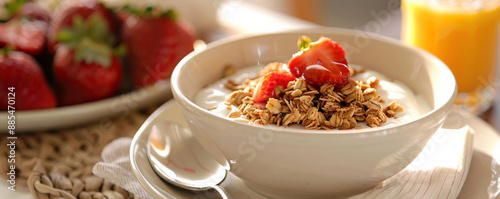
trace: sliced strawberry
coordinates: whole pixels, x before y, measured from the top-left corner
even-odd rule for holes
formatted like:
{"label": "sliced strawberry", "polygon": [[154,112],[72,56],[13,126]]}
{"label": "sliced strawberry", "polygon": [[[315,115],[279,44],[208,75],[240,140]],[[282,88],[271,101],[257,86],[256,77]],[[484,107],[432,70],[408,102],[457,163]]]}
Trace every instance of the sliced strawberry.
{"label": "sliced strawberry", "polygon": [[281,87],[286,88],[289,82],[295,79],[290,73],[286,72],[269,72],[269,73],[260,79],[253,93],[253,101],[257,103],[264,102],[265,102],[270,98],[275,98],[276,96],[275,89],[279,86],[283,86]]}
{"label": "sliced strawberry", "polygon": [[350,79],[350,72],[348,67],[348,63],[345,57],[345,50],[336,42],[331,40],[330,38],[322,37],[317,42],[311,42],[310,38],[303,36],[299,38],[299,45],[300,51],[291,58],[288,63],[289,70],[294,77],[304,77],[307,83],[317,86],[328,83],[340,87],[346,85]]}
{"label": "sliced strawberry", "polygon": [[[7,106],[10,105],[14,106],[16,110],[26,110],[52,108],[56,106],[56,98],[53,92],[49,86],[44,76],[40,67],[31,56],[23,52],[14,51],[10,52],[5,51],[4,53],[0,54],[0,95],[5,97],[0,98],[0,110],[7,110]],[[8,95],[8,87],[13,87],[15,95]],[[7,96],[15,97],[15,103],[9,102]]]}

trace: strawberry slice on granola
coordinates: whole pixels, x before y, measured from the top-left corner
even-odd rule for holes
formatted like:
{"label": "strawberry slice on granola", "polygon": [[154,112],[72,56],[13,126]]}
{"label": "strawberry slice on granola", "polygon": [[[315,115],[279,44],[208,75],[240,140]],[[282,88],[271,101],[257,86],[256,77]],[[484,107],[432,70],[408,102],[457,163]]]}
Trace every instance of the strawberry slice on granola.
{"label": "strawberry slice on granola", "polygon": [[331,84],[337,87],[341,87],[350,82],[350,71],[348,67],[348,63],[345,57],[345,51],[338,43],[326,37],[320,37],[318,41],[312,43],[310,38],[306,36],[302,36],[299,38],[298,45],[300,51],[293,55],[293,57],[289,60],[288,65],[289,70],[292,75],[297,78],[302,77],[306,80],[307,83],[316,86],[320,86],[324,84]]}
{"label": "strawberry slice on granola", "polygon": [[257,103],[266,102],[270,98],[274,98],[277,96],[276,95],[275,91],[278,86],[282,86],[285,89],[290,81],[295,80],[295,78],[291,73],[279,71],[272,71],[270,72],[269,72],[264,76],[260,79],[255,88],[253,94],[253,101]]}

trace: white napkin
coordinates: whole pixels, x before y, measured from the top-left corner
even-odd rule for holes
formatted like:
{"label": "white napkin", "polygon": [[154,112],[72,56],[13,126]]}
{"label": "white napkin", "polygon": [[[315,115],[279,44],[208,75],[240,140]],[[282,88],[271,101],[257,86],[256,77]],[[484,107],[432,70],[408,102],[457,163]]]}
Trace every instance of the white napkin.
{"label": "white napkin", "polygon": [[129,151],[132,139],[124,137],[125,138],[119,138],[106,145],[101,154],[103,161],[95,164],[93,168],[93,173],[97,176],[106,179],[132,193],[137,197],[147,199],[154,199],[140,184],[136,179],[132,171],[131,165],[129,161]]}
{"label": "white napkin", "polygon": [[[408,166],[403,171],[388,179],[373,189],[355,196],[348,199],[373,198],[457,198],[467,175],[472,155],[472,137],[469,126],[458,129],[441,129],[433,136],[420,155]],[[106,146],[102,153],[103,162],[99,162],[94,166],[93,171],[95,175],[109,180],[119,186],[133,193],[138,197],[148,199],[152,197],[139,183],[133,175],[129,161],[128,154],[131,142],[131,138],[119,138]]]}
{"label": "white napkin", "polygon": [[371,198],[431,198],[435,199],[448,198],[457,198],[466,179],[472,156],[472,137],[469,126],[458,129],[440,129],[431,139],[427,144],[422,153],[409,165],[401,172],[383,182],[380,186],[374,188],[364,193],[354,196],[348,199]]}

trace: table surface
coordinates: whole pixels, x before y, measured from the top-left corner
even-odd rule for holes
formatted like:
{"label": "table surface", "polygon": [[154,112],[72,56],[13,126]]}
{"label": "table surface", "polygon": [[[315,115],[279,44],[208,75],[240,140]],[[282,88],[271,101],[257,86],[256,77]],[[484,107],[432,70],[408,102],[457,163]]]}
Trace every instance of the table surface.
{"label": "table surface", "polygon": [[[493,104],[491,108],[482,115],[479,116],[491,125],[498,131],[500,132],[500,92],[497,92],[495,96]],[[500,79],[500,75],[497,75],[497,80]]]}

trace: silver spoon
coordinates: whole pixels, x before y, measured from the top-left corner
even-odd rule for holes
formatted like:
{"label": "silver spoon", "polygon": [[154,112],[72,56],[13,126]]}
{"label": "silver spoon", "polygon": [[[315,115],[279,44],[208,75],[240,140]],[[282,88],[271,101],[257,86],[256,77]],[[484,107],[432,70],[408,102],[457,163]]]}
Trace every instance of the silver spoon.
{"label": "silver spoon", "polygon": [[201,145],[188,128],[173,122],[161,122],[154,125],[149,136],[147,148],[149,160],[153,168],[160,177],[172,184],[185,189],[196,191],[202,191],[210,189],[214,189],[221,195],[223,199],[228,199],[230,198],[224,188],[218,185],[227,176],[227,170],[214,159]]}

